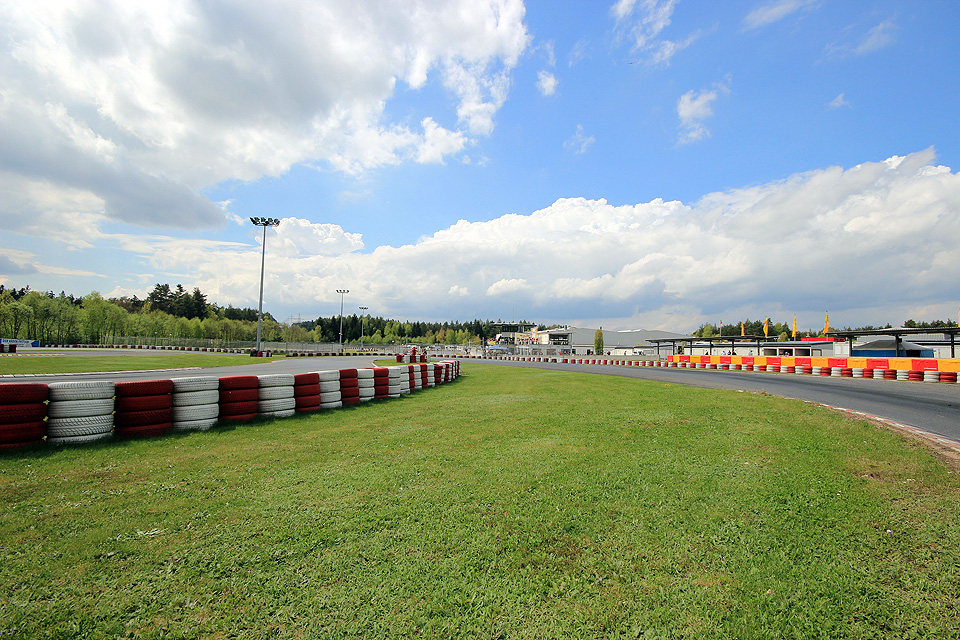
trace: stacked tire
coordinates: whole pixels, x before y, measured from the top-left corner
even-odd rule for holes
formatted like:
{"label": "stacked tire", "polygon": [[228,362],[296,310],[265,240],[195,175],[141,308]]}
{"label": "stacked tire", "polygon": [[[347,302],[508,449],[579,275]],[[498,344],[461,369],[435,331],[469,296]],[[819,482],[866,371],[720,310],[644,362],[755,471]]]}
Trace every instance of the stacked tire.
{"label": "stacked tire", "polygon": [[46,384],[38,383],[14,383],[0,385],[0,451],[20,449],[42,443],[46,433],[47,401],[49,392]]}
{"label": "stacked tire", "polygon": [[411,364],[408,367],[409,387],[411,392],[417,391],[422,389],[422,380],[420,373],[419,365]]}
{"label": "stacked tire", "polygon": [[[394,366],[389,367],[390,385],[399,385],[399,395],[405,395],[410,393],[410,381],[409,368],[406,366]],[[395,383],[394,380],[398,381]]]}
{"label": "stacked tire", "polygon": [[49,403],[47,410],[47,441],[51,444],[82,444],[112,438],[114,429],[115,385],[110,381],[64,381],[47,384]]}
{"label": "stacked tire", "polygon": [[258,376],[259,416],[273,418],[284,418],[293,416],[296,412],[296,401],[294,397],[295,376],[291,374],[271,374]]}
{"label": "stacked tire", "polygon": [[174,379],[172,400],[173,410],[173,431],[206,431],[216,425],[219,417],[219,378],[214,376],[199,376]]}
{"label": "stacked tire", "polygon": [[321,409],[321,394],[319,373],[314,372],[310,373],[296,374],[294,377],[294,389],[295,411],[301,413],[316,411]]}
{"label": "stacked tire", "polygon": [[376,394],[375,386],[376,382],[374,377],[376,373],[371,369],[357,369],[358,385],[358,393],[360,402],[367,402],[373,400]]}
{"label": "stacked tire", "polygon": [[360,403],[360,394],[358,373],[358,369],[339,369],[339,382],[342,405],[354,405]]}
{"label": "stacked tire", "polygon": [[259,378],[253,374],[248,376],[228,376],[219,378],[219,420],[233,422],[247,422],[256,418],[259,412]]}
{"label": "stacked tire", "polygon": [[342,407],[340,385],[340,374],[339,370],[327,370],[318,372],[320,392],[320,405],[321,409],[331,409]]}
{"label": "stacked tire", "polygon": [[168,434],[173,428],[173,413],[172,394],[174,386],[172,380],[154,380],[150,381],[129,381],[116,383],[115,387],[116,399],[114,419],[114,431],[117,436],[129,438],[152,437]]}

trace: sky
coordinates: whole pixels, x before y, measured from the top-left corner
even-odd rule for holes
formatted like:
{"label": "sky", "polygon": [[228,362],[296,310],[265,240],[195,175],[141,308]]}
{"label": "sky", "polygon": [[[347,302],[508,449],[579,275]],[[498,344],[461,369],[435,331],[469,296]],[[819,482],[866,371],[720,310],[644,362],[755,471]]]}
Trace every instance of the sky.
{"label": "sky", "polygon": [[702,324],[769,318],[821,329],[827,311],[835,328],[958,318],[960,291],[960,3],[950,0],[607,0],[211,0],[34,2],[0,2],[0,285],[33,290],[145,298],[158,282],[199,289],[218,305],[257,308],[264,231],[250,217],[277,217],[281,224],[266,229],[264,309],[283,323],[335,315],[342,309],[402,320],[524,320],[552,325],[691,332]]}

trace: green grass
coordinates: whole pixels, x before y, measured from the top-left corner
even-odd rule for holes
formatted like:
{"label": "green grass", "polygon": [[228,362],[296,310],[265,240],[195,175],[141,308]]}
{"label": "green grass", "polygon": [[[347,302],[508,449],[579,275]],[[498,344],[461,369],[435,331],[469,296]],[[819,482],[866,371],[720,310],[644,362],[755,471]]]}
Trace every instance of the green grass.
{"label": "green grass", "polygon": [[231,354],[196,352],[188,352],[136,355],[62,355],[58,352],[45,355],[36,355],[0,358],[0,374],[41,374],[172,369],[179,368],[233,366],[266,362],[285,356],[274,356],[270,358],[252,358],[246,354]]}
{"label": "green grass", "polygon": [[799,402],[742,393],[704,390],[622,378],[466,364],[461,380],[410,397],[313,415],[188,435],[0,456],[0,636],[30,638],[381,638],[863,638],[956,637],[960,634],[960,485],[955,474],[924,448],[896,434]]}

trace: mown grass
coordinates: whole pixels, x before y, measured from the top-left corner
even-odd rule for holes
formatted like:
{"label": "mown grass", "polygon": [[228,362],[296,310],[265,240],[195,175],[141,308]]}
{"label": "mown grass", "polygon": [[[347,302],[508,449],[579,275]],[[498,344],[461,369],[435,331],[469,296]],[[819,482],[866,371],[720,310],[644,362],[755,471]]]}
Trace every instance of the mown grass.
{"label": "mown grass", "polygon": [[316,415],[160,439],[0,456],[0,594],[0,635],[25,638],[110,637],[298,638],[417,637],[502,638],[853,638],[956,637],[960,632],[960,522],[958,477],[926,450],[894,434],[797,401],[611,377],[466,364],[461,380],[410,397]]}
{"label": "mown grass", "polygon": [[233,366],[260,363],[284,356],[253,359],[249,355],[195,352],[186,352],[155,354],[108,355],[104,354],[88,355],[62,355],[58,352],[48,354],[24,355],[0,358],[0,374],[42,374],[152,370],[201,367]]}

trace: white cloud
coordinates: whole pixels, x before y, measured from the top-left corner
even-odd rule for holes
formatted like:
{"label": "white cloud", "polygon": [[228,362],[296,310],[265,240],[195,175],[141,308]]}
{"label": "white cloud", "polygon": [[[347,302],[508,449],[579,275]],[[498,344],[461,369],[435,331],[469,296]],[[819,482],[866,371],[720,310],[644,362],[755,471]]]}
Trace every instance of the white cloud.
{"label": "white cloud", "polygon": [[802,9],[811,7],[817,4],[820,0],[775,0],[758,6],[744,18],[744,29],[751,29],[763,27],[783,19],[792,14]]}
{"label": "white cloud", "polygon": [[584,133],[583,126],[578,124],[575,132],[571,139],[567,140],[564,144],[564,148],[570,149],[577,154],[584,154],[595,141],[595,136],[588,136]]}
{"label": "white cloud", "polygon": [[[136,224],[195,228],[222,225],[225,213],[198,193],[201,188],[226,180],[250,181],[283,173],[296,163],[311,163],[351,173],[407,161],[436,163],[463,150],[469,135],[488,135],[509,91],[511,72],[530,43],[522,0],[434,0],[262,3],[245,0],[227,5],[190,0],[177,3],[107,0],[95,3],[41,2],[0,4],[6,47],[0,55],[0,171],[62,191],[85,191],[101,201],[106,217]],[[399,82],[416,91],[432,82],[445,87],[454,98],[460,131],[439,125],[441,114],[420,113],[422,133],[384,117]]]}
{"label": "white cloud", "polygon": [[894,43],[896,39],[896,24],[891,20],[886,20],[871,28],[865,36],[855,48],[854,53],[861,55],[871,53],[877,51]]}
{"label": "white cloud", "polygon": [[616,28],[622,37],[628,37],[632,42],[631,51],[640,54],[648,64],[659,66],[667,66],[674,55],[689,46],[703,34],[697,32],[680,40],[668,40],[660,37],[661,33],[671,24],[672,15],[678,0],[619,0],[609,9],[616,22]]}
{"label": "white cloud", "polygon": [[845,99],[845,95],[842,92],[831,101],[827,105],[829,109],[836,109],[847,106],[847,108],[851,104]]}
{"label": "white cloud", "polygon": [[537,87],[541,94],[545,96],[551,96],[555,94],[558,85],[558,81],[554,74],[545,70],[538,71]]}
{"label": "white cloud", "polygon": [[677,104],[677,113],[680,120],[681,133],[678,140],[681,145],[697,141],[711,135],[703,122],[713,115],[713,103],[720,95],[729,93],[728,85],[723,83],[716,83],[712,89],[699,91],[691,90],[682,95]]}

